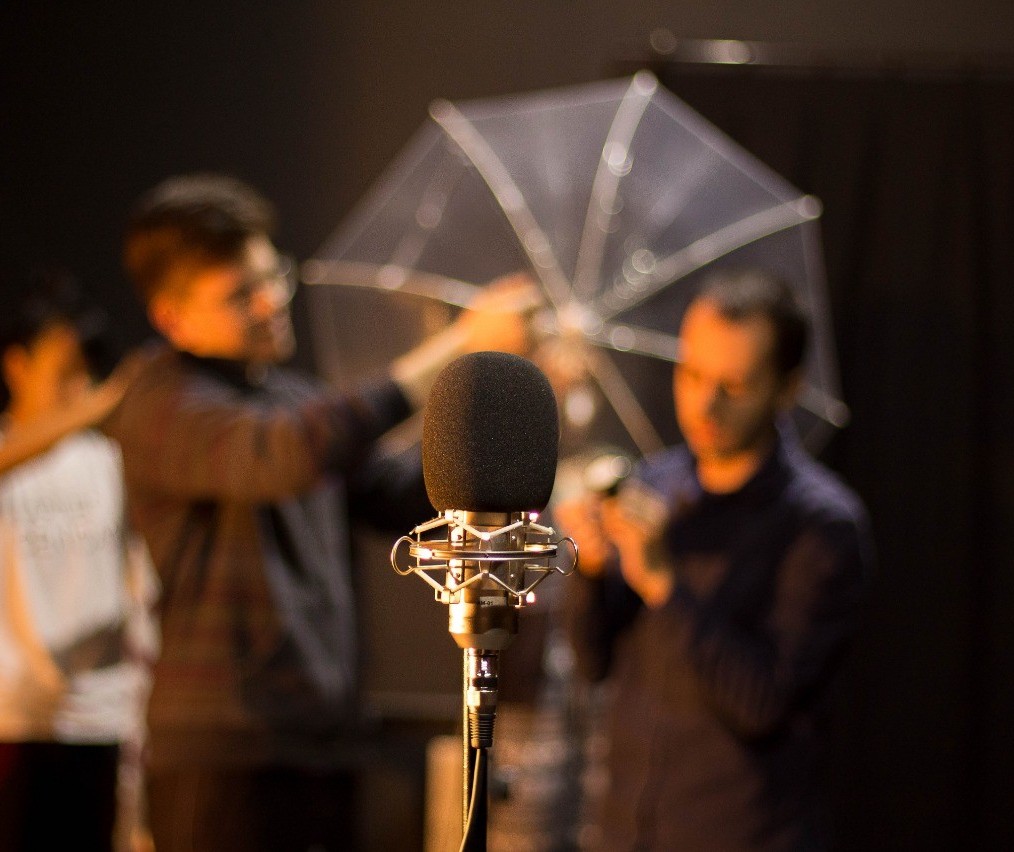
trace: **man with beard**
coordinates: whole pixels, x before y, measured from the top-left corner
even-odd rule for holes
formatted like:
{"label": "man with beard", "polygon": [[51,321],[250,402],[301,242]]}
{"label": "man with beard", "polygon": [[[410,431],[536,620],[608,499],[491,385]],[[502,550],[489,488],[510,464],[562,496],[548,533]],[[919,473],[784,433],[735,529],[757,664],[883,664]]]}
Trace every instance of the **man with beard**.
{"label": "man with beard", "polygon": [[825,741],[829,684],[855,628],[870,569],[871,550],[864,509],[856,496],[798,446],[787,419],[800,389],[808,322],[784,282],[752,269],[709,280],[691,303],[680,328],[680,350],[673,381],[676,416],[686,443],[644,460],[615,498],[588,497],[558,508],[558,517],[579,542],[581,576],[569,593],[569,628],[582,672],[593,680],[611,676],[615,693],[609,724],[608,782],[599,808],[598,845],[605,850],[812,850],[828,848],[818,766]]}

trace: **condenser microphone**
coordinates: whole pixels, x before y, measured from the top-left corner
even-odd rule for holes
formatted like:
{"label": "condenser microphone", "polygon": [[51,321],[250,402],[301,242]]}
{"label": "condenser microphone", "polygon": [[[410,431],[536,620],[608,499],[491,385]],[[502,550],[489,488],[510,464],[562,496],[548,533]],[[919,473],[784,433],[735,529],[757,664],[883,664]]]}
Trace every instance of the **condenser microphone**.
{"label": "condenser microphone", "polygon": [[[518,632],[518,610],[534,600],[533,589],[551,572],[570,573],[550,563],[560,542],[552,540],[553,529],[538,523],[539,512],[548,504],[555,478],[559,437],[556,400],[547,378],[530,360],[502,352],[476,352],[457,358],[438,375],[425,406],[422,443],[423,471],[427,496],[440,515],[399,540],[392,551],[392,564],[401,574],[416,573],[434,588],[437,599],[449,606],[449,633],[466,654],[466,699],[476,727],[471,736],[474,748],[490,746],[497,691],[498,655]],[[406,545],[412,562],[405,568],[400,557]]]}
{"label": "condenser microphone", "polygon": [[[422,445],[423,473],[428,497],[435,508],[456,521],[453,543],[464,553],[482,551],[484,543],[497,539],[496,549],[518,552],[532,530],[523,523],[547,506],[555,479],[559,431],[555,397],[546,377],[531,361],[504,352],[476,352],[455,359],[437,376],[424,413]],[[498,563],[494,558],[485,564],[492,574],[450,603],[450,632],[460,647],[501,650],[517,632],[517,608],[512,605],[508,589],[494,583],[497,578],[515,589],[517,578],[509,559]],[[461,576],[466,580],[484,566],[466,559]]]}

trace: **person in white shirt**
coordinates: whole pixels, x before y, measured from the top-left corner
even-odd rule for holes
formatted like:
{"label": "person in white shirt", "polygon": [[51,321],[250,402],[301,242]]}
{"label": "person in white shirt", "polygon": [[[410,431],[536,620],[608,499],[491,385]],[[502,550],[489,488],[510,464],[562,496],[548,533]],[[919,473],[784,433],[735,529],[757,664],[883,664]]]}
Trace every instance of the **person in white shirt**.
{"label": "person in white shirt", "polygon": [[35,282],[3,320],[0,341],[0,371],[9,398],[0,421],[0,850],[54,849],[107,850],[114,848],[114,823],[124,798],[117,795],[122,744],[138,742],[147,678],[146,658],[155,650],[153,623],[148,616],[156,586],[145,549],[126,529],[120,453],[116,444],[92,428],[115,405],[125,383],[123,372],[94,387],[83,349],[94,313],[84,309],[71,282],[61,275]]}

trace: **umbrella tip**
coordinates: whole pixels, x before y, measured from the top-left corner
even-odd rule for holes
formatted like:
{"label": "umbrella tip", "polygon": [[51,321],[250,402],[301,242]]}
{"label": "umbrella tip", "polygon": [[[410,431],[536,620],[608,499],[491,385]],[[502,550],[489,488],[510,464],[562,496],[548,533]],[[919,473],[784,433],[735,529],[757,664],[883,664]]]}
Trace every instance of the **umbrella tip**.
{"label": "umbrella tip", "polygon": [[446,116],[452,109],[451,103],[447,99],[440,98],[432,101],[429,106],[429,113],[432,118],[437,121]]}
{"label": "umbrella tip", "polygon": [[804,218],[809,219],[817,219],[822,215],[823,207],[822,202],[816,196],[810,195],[804,195],[797,200],[796,205],[797,212]]}
{"label": "umbrella tip", "polygon": [[652,94],[658,89],[659,85],[658,79],[652,72],[645,70],[640,70],[633,75],[632,86],[639,94],[646,95]]}

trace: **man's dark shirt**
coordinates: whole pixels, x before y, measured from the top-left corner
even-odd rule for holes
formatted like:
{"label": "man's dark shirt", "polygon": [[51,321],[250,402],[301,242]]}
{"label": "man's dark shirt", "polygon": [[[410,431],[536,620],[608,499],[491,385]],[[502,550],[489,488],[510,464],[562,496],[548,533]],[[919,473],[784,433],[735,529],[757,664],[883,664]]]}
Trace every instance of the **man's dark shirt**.
{"label": "man's dark shirt", "polygon": [[665,539],[677,580],[669,602],[654,610],[644,607],[615,569],[596,581],[582,577],[570,591],[568,620],[580,667],[590,679],[612,676],[615,693],[610,722],[609,785],[601,801],[602,850],[774,850],[821,849],[824,844],[817,768],[824,742],[829,680],[856,626],[860,604],[870,575],[872,554],[865,513],[857,497],[787,438],[781,438],[772,456],[743,488],[730,494],[705,493],[696,478],[694,459],[684,447],[668,450],[642,464],[638,476],[663,496],[671,509]]}
{"label": "man's dark shirt", "polygon": [[285,369],[271,369],[252,382],[240,364],[166,352],[159,355],[132,386],[107,430],[122,444],[131,518],[145,537],[163,584],[161,608],[162,652],[156,665],[148,715],[152,767],[279,762],[296,764],[327,763],[352,710],[356,677],[356,626],[349,571],[349,514],[362,509],[393,526],[427,515],[420,476],[370,461],[372,441],[411,412],[396,384],[387,380],[356,396],[330,393]]}

